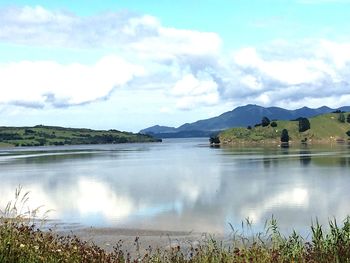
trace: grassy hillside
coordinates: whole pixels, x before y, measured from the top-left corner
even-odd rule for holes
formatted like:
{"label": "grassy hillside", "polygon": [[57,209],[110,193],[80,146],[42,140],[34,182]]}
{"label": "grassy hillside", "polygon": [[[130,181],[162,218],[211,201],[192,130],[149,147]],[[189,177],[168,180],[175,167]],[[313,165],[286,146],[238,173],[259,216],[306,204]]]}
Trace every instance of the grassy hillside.
{"label": "grassy hillside", "polygon": [[[346,122],[342,124],[338,119],[339,113],[331,113],[317,116],[309,119],[310,123],[310,129],[300,133],[298,130],[298,121],[276,121],[278,127],[271,127],[271,125],[265,127],[257,126],[259,127],[254,127],[250,130],[246,128],[234,128],[223,131],[219,135],[220,141],[225,144],[246,143],[279,143],[280,141],[281,133],[283,129],[287,129],[290,137],[290,142],[294,143],[298,143],[306,138],[308,143],[324,143],[335,142],[341,140],[348,140],[349,136],[345,133],[350,130],[350,124]],[[347,116],[348,113],[344,114]]]}
{"label": "grassy hillside", "polygon": [[52,126],[45,126],[40,125],[32,127],[0,127],[0,146],[33,146],[56,145],[97,144],[123,143],[132,142],[154,142],[160,140],[148,135],[135,134],[127,132],[122,132],[115,130],[110,130],[106,131],[102,130],[80,129],[58,127]]}

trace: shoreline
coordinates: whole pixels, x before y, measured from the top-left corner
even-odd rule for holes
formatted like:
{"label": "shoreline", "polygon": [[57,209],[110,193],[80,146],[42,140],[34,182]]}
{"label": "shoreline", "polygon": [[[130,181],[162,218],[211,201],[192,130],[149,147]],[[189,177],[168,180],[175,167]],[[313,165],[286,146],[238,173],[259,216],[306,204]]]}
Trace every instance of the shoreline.
{"label": "shoreline", "polygon": [[167,249],[180,246],[182,248],[198,246],[202,242],[209,239],[207,237],[213,237],[217,240],[223,241],[225,238],[223,234],[215,233],[202,233],[187,231],[171,231],[147,229],[130,228],[108,227],[81,227],[83,228],[61,230],[59,231],[54,231],[59,235],[75,235],[81,239],[99,246],[107,251],[111,252],[118,243],[122,242],[122,250],[132,253],[136,253],[138,249],[141,254],[146,252],[150,247],[153,249]]}

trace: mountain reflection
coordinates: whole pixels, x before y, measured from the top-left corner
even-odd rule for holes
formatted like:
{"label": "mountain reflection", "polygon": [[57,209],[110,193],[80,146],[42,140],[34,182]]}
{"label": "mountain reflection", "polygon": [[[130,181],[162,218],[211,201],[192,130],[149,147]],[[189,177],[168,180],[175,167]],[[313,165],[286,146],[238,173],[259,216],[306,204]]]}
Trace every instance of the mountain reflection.
{"label": "mountain reflection", "polygon": [[205,141],[198,140],[190,141],[169,140],[160,145],[152,144],[143,149],[138,145],[112,146],[101,146],[97,149],[79,149],[75,152],[60,153],[53,158],[50,154],[36,156],[35,152],[28,157],[21,153],[21,161],[15,161],[16,154],[9,158],[0,154],[1,205],[12,199],[16,187],[21,184],[25,190],[30,190],[30,206],[34,208],[44,204],[46,209],[53,209],[49,216],[67,222],[76,222],[84,225],[128,227],[171,230],[180,230],[206,232],[221,232],[229,231],[228,222],[239,228],[242,219],[249,217],[256,226],[257,230],[261,230],[266,220],[273,215],[277,218],[282,230],[298,229],[302,230],[309,226],[311,219],[317,216],[321,222],[333,216],[342,219],[350,212],[350,205],[346,201],[350,196],[347,186],[350,182],[348,174],[349,158],[349,149],[345,148],[328,149],[324,148],[292,149],[227,148],[213,149],[206,147],[197,147]]}

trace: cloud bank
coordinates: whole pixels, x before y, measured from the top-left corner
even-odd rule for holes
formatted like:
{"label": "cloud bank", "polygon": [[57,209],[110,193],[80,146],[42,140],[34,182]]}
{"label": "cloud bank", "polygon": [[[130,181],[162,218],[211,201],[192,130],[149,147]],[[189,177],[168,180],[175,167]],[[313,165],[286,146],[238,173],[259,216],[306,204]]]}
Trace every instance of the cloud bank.
{"label": "cloud bank", "polygon": [[219,35],[215,33],[166,27],[155,17],[148,15],[140,15],[127,12],[108,13],[87,17],[80,17],[65,11],[51,11],[39,7],[8,8],[0,10],[0,42],[19,45],[42,47],[49,47],[54,49],[79,48],[95,50],[111,50],[92,65],[86,65],[78,62],[67,64],[60,64],[54,61],[26,61],[0,64],[0,85],[2,93],[0,104],[10,104],[23,107],[42,108],[47,106],[64,107],[84,104],[109,98],[115,89],[120,88],[130,89],[130,100],[141,89],[148,89],[152,92],[166,94],[174,104],[164,106],[162,111],[181,110],[189,110],[201,107],[209,107],[225,103],[236,106],[248,103],[254,103],[268,106],[274,105],[292,108],[303,106],[320,106],[326,104],[334,107],[349,103],[350,95],[350,42],[337,43],[326,39],[318,39],[288,43],[284,41],[271,42],[258,49],[254,47],[247,47],[228,52],[222,48],[223,42]]}
{"label": "cloud bank", "polygon": [[34,62],[26,61],[15,63],[0,65],[0,84],[4,90],[0,99],[0,103],[7,103],[27,107],[43,107],[46,103],[56,107],[62,107],[87,103],[100,99],[106,98],[113,90],[113,89],[125,84],[135,76],[143,75],[144,71],[144,67],[133,65],[115,55],[103,58],[94,65],[88,66],[76,63],[75,64],[63,65],[50,61],[38,61]]}

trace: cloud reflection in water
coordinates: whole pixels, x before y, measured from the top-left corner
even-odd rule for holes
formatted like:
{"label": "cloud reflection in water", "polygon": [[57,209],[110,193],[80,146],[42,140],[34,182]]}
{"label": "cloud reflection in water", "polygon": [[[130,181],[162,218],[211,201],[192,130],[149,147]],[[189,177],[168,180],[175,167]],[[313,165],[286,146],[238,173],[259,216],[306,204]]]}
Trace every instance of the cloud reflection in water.
{"label": "cloud reflection in water", "polygon": [[42,155],[32,158],[27,163],[22,155],[21,161],[14,162],[4,158],[1,163],[0,179],[2,183],[0,189],[2,206],[13,197],[16,186],[20,184],[30,191],[30,207],[36,207],[44,204],[45,208],[56,210],[49,215],[67,222],[77,222],[86,225],[128,227],[171,230],[181,230],[207,232],[220,232],[229,231],[228,222],[238,227],[242,219],[250,217],[259,229],[272,214],[279,219],[279,223],[283,229],[293,228],[302,229],[309,225],[312,218],[316,216],[322,221],[334,216],[341,219],[350,213],[350,206],[341,200],[348,200],[350,196],[346,186],[350,184],[348,173],[349,156],[348,149],[333,151],[318,149],[307,150],[308,163],[302,162],[300,158],[305,158],[305,151],[272,149],[212,149],[208,147],[198,147],[199,141],[168,142],[141,147],[137,145],[109,146],[93,146],[89,154],[75,154],[60,155],[59,159]]}

